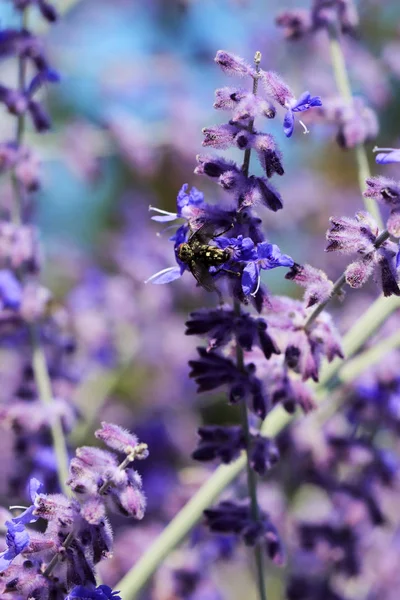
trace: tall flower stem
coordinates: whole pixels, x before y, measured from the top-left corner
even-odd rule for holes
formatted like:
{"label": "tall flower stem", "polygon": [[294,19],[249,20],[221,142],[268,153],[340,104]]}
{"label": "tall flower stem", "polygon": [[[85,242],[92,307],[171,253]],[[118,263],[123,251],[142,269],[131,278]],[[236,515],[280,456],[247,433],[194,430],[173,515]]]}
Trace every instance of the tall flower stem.
{"label": "tall flower stem", "polygon": [[[259,509],[257,497],[257,480],[256,475],[250,464],[249,450],[245,451],[246,459],[247,485],[250,499],[251,512],[253,520],[259,522]],[[260,600],[267,600],[264,573],[264,563],[262,549],[258,543],[254,548],[257,577],[258,592]],[[246,448],[249,449],[251,441],[249,418],[246,402],[243,400],[240,405],[241,413],[241,422],[246,442]],[[256,71],[253,81],[253,86],[252,93],[256,96],[258,88],[258,73],[260,68],[261,56],[261,52],[256,52],[254,60]],[[236,340],[236,360],[237,366],[240,371],[245,372],[244,355],[243,350]],[[249,172],[251,153],[251,148],[245,149],[242,171],[247,178]],[[240,317],[241,311],[241,306],[240,301],[234,299],[234,310],[236,315]],[[248,125],[249,132],[253,132],[254,120],[253,118]]]}
{"label": "tall flower stem", "polygon": [[[45,355],[40,338],[40,331],[38,325],[32,324],[28,326],[32,352],[32,366],[38,395],[44,406],[50,407],[53,401],[52,386]],[[69,461],[65,438],[60,418],[54,414],[50,427],[57,467],[57,472],[60,488],[66,494],[70,493],[65,483],[68,477]],[[21,225],[23,217],[23,211],[25,196],[24,189],[17,179],[15,172],[11,172],[11,178],[14,194],[14,201],[12,205],[12,219],[15,225]],[[18,92],[24,93],[26,86],[26,57],[18,56]],[[23,113],[17,116],[17,124],[15,138],[17,148],[22,144],[25,130],[25,117]],[[28,23],[28,11],[26,7],[22,12],[21,27],[26,30]]]}
{"label": "tall flower stem", "polygon": [[[246,467],[246,457],[244,452],[237,460],[230,464],[219,466],[205,483],[179,512],[146,551],[135,565],[120,581],[114,588],[120,590],[121,596],[126,600],[134,600],[163,561],[176,546],[180,544],[195,525],[201,520],[204,510],[214,502],[224,490]],[[380,296],[368,309],[352,327],[344,339],[343,345],[347,359],[354,355],[368,339],[394,311],[400,308],[400,299],[394,296],[387,298]],[[319,384],[315,385],[319,404],[330,395],[335,382],[340,382],[341,369],[347,366],[348,362],[336,358],[332,363],[326,364],[322,370]],[[262,425],[261,432],[273,438],[282,431],[293,419],[281,406],[276,406],[267,416]],[[358,368],[346,372],[346,383],[349,383],[372,366],[382,358],[382,354],[379,356],[368,354],[368,360],[358,360]]]}
{"label": "tall flower stem", "polygon": [[[257,497],[257,480],[256,475],[250,464],[250,459],[248,449],[245,453],[247,478],[247,484],[251,505],[251,511],[252,517],[255,522],[259,521],[259,509]],[[258,584],[258,588],[260,600],[267,600],[264,573],[264,563],[262,549],[258,543],[254,549]],[[251,439],[247,405],[244,400],[240,403],[241,417],[241,422],[246,442],[246,447],[249,448]],[[240,345],[236,342],[236,361],[238,369],[243,372],[245,370],[243,350]],[[240,303],[236,301],[234,306],[236,315],[240,317],[241,311]]]}
{"label": "tall flower stem", "polygon": [[[353,103],[353,99],[351,85],[341,44],[339,31],[337,25],[332,24],[328,28],[329,43],[332,65],[337,88],[343,99],[350,105]],[[362,194],[365,189],[365,182],[371,175],[366,150],[364,144],[358,144],[355,149],[359,184]],[[384,228],[378,206],[376,202],[373,198],[364,198],[364,203],[367,210],[374,218],[380,228]]]}

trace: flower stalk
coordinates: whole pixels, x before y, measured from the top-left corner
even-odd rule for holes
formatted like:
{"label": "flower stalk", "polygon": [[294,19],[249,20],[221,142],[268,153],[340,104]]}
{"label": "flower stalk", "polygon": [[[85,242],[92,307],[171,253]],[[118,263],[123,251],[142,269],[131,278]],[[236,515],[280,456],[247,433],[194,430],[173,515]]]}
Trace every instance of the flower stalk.
{"label": "flower stalk", "polygon": [[[246,457],[247,486],[251,505],[251,513],[255,522],[259,522],[259,509],[257,495],[257,479],[256,474],[251,466],[249,452],[246,450]],[[255,561],[256,567],[258,592],[260,600],[267,600],[264,573],[264,563],[262,551],[260,544],[256,544],[254,548]],[[245,401],[242,401],[240,405],[241,415],[241,422],[248,450],[251,442],[249,420],[248,410]],[[252,91],[253,95],[257,94],[259,78],[258,75],[260,67],[261,57],[261,53],[257,51],[254,58],[256,73],[253,80],[253,87]],[[245,370],[243,349],[236,340],[236,363],[239,370],[243,372]],[[249,172],[251,153],[251,147],[245,150],[242,168],[243,174],[247,177]],[[239,299],[234,299],[234,308],[235,314],[239,317],[241,313],[241,305]],[[249,122],[249,132],[253,133],[254,119]]]}
{"label": "flower stalk", "polygon": [[[211,476],[155,540],[135,565],[119,582],[115,587],[120,590],[121,596],[126,600],[135,600],[140,592],[163,561],[176,546],[180,544],[195,525],[201,520],[204,510],[216,500],[222,493],[240,474],[246,467],[246,456],[244,452],[238,459],[228,465],[220,465]],[[343,345],[346,355],[346,361],[336,359],[329,364],[325,364],[321,373],[320,382],[316,386],[318,404],[322,403],[325,398],[331,393],[334,382],[338,383],[341,369],[347,366],[349,360],[363,345],[366,341],[400,305],[400,301],[398,297],[385,298],[381,295],[371,306],[354,324],[345,337]],[[261,426],[261,432],[270,437],[276,436],[293,420],[294,416],[287,413],[279,404],[268,415]],[[381,353],[378,358],[376,355],[369,355],[370,361],[365,360],[361,366],[364,372],[378,362],[382,357]],[[351,374],[346,372],[347,384],[360,375],[361,371],[354,369]]]}
{"label": "flower stalk", "polygon": [[[340,34],[336,25],[330,24],[327,28],[329,39],[329,45],[333,70],[337,88],[343,99],[349,104],[353,103],[352,89],[344,55],[340,41]],[[358,176],[358,180],[361,192],[362,194],[365,189],[365,182],[371,175],[366,150],[364,144],[358,144],[355,149]],[[376,221],[379,227],[383,229],[383,223],[378,206],[374,199],[364,197],[364,202],[366,209],[373,217]]]}
{"label": "flower stalk", "polygon": [[[36,385],[39,397],[45,406],[50,406],[53,400],[52,387],[45,354],[41,343],[39,327],[35,324],[30,324],[28,327],[32,352],[32,366]],[[57,466],[57,475],[61,491],[68,496],[69,490],[66,484],[68,473],[69,457],[62,425],[60,418],[56,414],[50,426],[54,452]],[[11,173],[11,177],[14,194],[14,200],[12,204],[12,220],[15,225],[21,225],[23,220],[24,194],[23,186],[18,182],[14,169]],[[19,55],[18,60],[18,90],[22,95],[26,88],[26,57]],[[17,147],[21,146],[25,131],[25,115],[22,111],[17,117],[17,121],[15,141]],[[26,8],[22,11],[21,20],[21,28],[26,29],[28,25],[28,9]]]}

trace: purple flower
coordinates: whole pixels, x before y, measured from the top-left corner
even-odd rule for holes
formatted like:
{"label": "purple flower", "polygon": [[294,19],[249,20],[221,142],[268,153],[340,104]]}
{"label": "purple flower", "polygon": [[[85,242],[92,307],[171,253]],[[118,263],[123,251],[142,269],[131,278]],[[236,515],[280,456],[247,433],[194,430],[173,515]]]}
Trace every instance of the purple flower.
{"label": "purple flower", "polygon": [[4,571],[11,563],[13,559],[17,556],[26,548],[29,543],[30,539],[28,532],[27,532],[23,523],[16,524],[11,521],[6,521],[7,530],[6,541],[8,549],[0,554],[0,571]]}
{"label": "purple flower", "polygon": [[[303,112],[313,107],[318,106],[322,106],[322,102],[319,96],[312,97],[308,91],[305,91],[297,100],[295,99],[288,101],[286,105],[287,109],[288,109],[285,115],[283,124],[286,137],[291,137],[293,133],[295,120],[294,115],[295,112]],[[308,130],[305,128],[306,132]]]}
{"label": "purple flower", "polygon": [[199,355],[199,360],[189,360],[189,365],[191,369],[189,376],[197,382],[197,392],[210,391],[224,385],[228,385],[230,403],[234,404],[241,401],[246,401],[251,399],[251,409],[260,419],[264,419],[268,411],[270,401],[262,382],[256,375],[256,369],[255,365],[251,363],[247,365],[244,372],[238,369],[232,360],[216,352],[208,351],[204,348],[197,348]]}
{"label": "purple flower", "polygon": [[60,76],[58,72],[50,68],[46,68],[35,75],[31,81],[27,91],[27,95],[31,96],[37,92],[41,87],[47,83],[58,83],[60,80]]}
{"label": "purple flower", "polygon": [[226,51],[220,50],[216,53],[215,62],[220,66],[224,73],[230,75],[243,76],[248,75],[252,75],[254,71],[243,59]]}
{"label": "purple flower", "polygon": [[13,559],[17,556],[28,546],[30,539],[29,535],[25,528],[25,525],[37,521],[39,517],[33,514],[36,507],[35,502],[42,485],[38,480],[34,478],[30,480],[29,489],[31,499],[33,504],[17,517],[14,518],[10,521],[6,522],[7,528],[6,541],[8,549],[4,551],[0,554],[0,571],[5,570],[11,563]]}
{"label": "purple flower", "polygon": [[227,345],[234,337],[242,348],[246,351],[251,351],[254,345],[258,345],[267,359],[271,358],[272,354],[279,354],[279,350],[267,331],[267,322],[262,318],[255,319],[249,314],[244,312],[238,317],[233,310],[225,309],[212,310],[204,309],[191,313],[190,318],[186,323],[186,335],[207,335],[209,342],[208,349],[215,349]]}
{"label": "purple flower", "polygon": [[180,278],[188,267],[178,258],[178,248],[182,243],[186,242],[189,231],[188,225],[182,225],[170,239],[170,241],[174,241],[175,257],[178,266],[170,267],[161,270],[153,275],[145,281],[145,283],[162,284],[169,283]]}
{"label": "purple flower", "polygon": [[101,585],[96,588],[89,588],[80,585],[73,588],[73,589],[66,598],[65,600],[121,600],[121,598],[118,591],[113,592],[109,586],[105,585]]}
{"label": "purple flower", "polygon": [[36,5],[40,11],[44,19],[50,22],[55,22],[58,17],[56,10],[47,0],[13,0],[16,9],[21,11],[30,6]]}
{"label": "purple flower", "polygon": [[[339,218],[330,217],[331,229],[327,233],[328,244],[326,251],[337,251],[345,253],[357,253],[361,258],[348,266],[346,270],[346,282],[352,287],[359,287],[366,282],[374,270],[378,270],[384,296],[400,295],[396,265],[397,246],[390,240],[386,240],[377,247],[376,243],[380,234],[378,226],[369,213],[358,212],[355,219],[347,217]],[[386,178],[371,178],[366,181],[369,187],[363,196],[372,197],[385,202],[393,208],[388,221],[388,232],[400,232],[399,211],[396,204],[399,198],[399,187],[393,183],[389,188]]]}
{"label": "purple flower", "polygon": [[264,476],[271,467],[276,464],[279,458],[279,453],[277,448],[274,443],[270,439],[259,434],[252,436],[252,441],[249,453],[250,462],[251,466],[260,476]]}
{"label": "purple flower", "polygon": [[178,218],[184,218],[188,220],[193,217],[194,213],[198,212],[198,208],[204,208],[206,204],[204,201],[204,197],[203,193],[193,186],[188,193],[188,184],[183,184],[177,196],[177,212],[175,213],[170,212],[150,206],[149,210],[160,213],[159,215],[151,217],[152,220],[159,222],[167,222],[172,221]]}
{"label": "purple flower", "polygon": [[372,150],[375,152],[379,152],[375,159],[377,164],[388,164],[393,163],[400,162],[400,149],[388,148],[380,148],[376,147]]}
{"label": "purple flower", "polygon": [[281,544],[276,529],[271,522],[268,515],[264,511],[260,511],[259,518],[256,522],[252,517],[249,505],[240,504],[230,501],[224,501],[219,503],[216,507],[205,510],[204,514],[206,518],[206,522],[211,531],[219,533],[232,533],[241,536],[246,545],[253,546],[261,542],[265,542],[265,549],[271,561],[281,564],[283,554]]}
{"label": "purple flower", "polygon": [[244,237],[243,235],[240,235],[236,238],[229,238],[221,236],[214,241],[219,248],[224,249],[229,247],[232,251],[232,260],[236,262],[255,260],[257,257],[257,251],[254,243],[252,239],[248,237]]}
{"label": "purple flower", "polygon": [[281,253],[277,245],[264,242],[257,245],[257,257],[253,260],[249,260],[243,271],[242,278],[242,289],[245,296],[256,294],[259,288],[261,279],[260,274],[260,270],[269,270],[281,266],[292,267],[294,263],[293,259],[287,255]]}
{"label": "purple flower", "polygon": [[241,450],[245,448],[246,444],[246,440],[241,426],[206,426],[199,428],[198,433],[201,438],[196,449],[192,455],[193,459],[204,462],[211,461],[217,458],[223,463],[230,463],[240,454]]}
{"label": "purple flower", "polygon": [[18,310],[20,306],[22,298],[22,288],[20,283],[12,271],[3,268],[0,272],[0,298],[3,308],[7,308],[15,310]]}
{"label": "purple flower", "polygon": [[36,507],[35,503],[39,495],[42,488],[42,484],[38,479],[32,478],[29,483],[29,492],[31,500],[33,504],[29,507],[22,513],[18,516],[13,518],[12,521],[16,524],[28,524],[37,521],[39,517],[38,517],[33,514]]}
{"label": "purple flower", "polygon": [[286,279],[295,281],[298,284],[306,288],[304,298],[307,308],[326,301],[330,297],[333,287],[333,282],[329,280],[325,273],[321,270],[313,267],[307,264],[302,266],[296,263],[295,262],[290,271],[285,276]]}

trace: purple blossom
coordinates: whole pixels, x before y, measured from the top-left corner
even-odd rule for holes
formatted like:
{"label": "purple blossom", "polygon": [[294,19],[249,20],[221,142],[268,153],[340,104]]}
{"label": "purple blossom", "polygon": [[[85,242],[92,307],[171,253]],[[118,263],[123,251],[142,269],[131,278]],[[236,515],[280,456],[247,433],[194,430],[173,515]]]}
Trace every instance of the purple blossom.
{"label": "purple blossom", "polygon": [[173,213],[150,206],[149,210],[160,213],[160,215],[152,216],[151,219],[158,222],[167,222],[182,218],[189,220],[198,213],[198,209],[202,209],[206,206],[203,193],[193,186],[188,193],[188,184],[184,184],[178,193],[177,198],[177,212]]}
{"label": "purple blossom", "polygon": [[219,50],[216,55],[215,62],[220,66],[224,73],[230,75],[241,76],[252,75],[254,71],[243,59],[233,54],[223,50]]}
{"label": "purple blossom", "polygon": [[281,253],[277,245],[264,242],[257,245],[257,255],[254,260],[248,259],[242,275],[242,289],[245,296],[256,294],[259,288],[261,280],[260,270],[270,270],[279,267],[291,267],[294,263],[293,259],[287,255]]}
{"label": "purple blossom", "polygon": [[25,526],[22,522],[17,524],[12,521],[6,521],[5,525],[7,526],[6,542],[8,549],[0,554],[0,571],[4,571],[19,554],[28,546],[30,539],[29,535],[25,528]]}
{"label": "purple blossom", "polygon": [[[332,227],[327,233],[328,244],[326,251],[337,251],[345,253],[357,253],[362,258],[348,265],[346,272],[346,282],[353,287],[359,287],[365,283],[374,271],[378,272],[381,286],[385,296],[400,295],[396,265],[397,246],[390,240],[386,240],[377,247],[376,243],[380,233],[377,225],[373,218],[368,213],[358,212],[355,219],[346,217],[340,218],[331,218]],[[382,187],[382,178],[372,178],[368,180],[369,188],[364,195],[377,198],[385,196],[387,187]],[[400,213],[395,205],[388,222],[388,226],[394,231],[397,231],[398,216]],[[391,204],[397,196],[397,190],[394,199],[392,192],[388,193],[387,198]]]}
{"label": "purple blossom", "polygon": [[27,90],[27,95],[31,96],[37,92],[41,87],[47,83],[58,83],[61,78],[58,72],[51,68],[47,68],[42,70],[36,75],[32,79]]}
{"label": "purple blossom", "polygon": [[270,439],[259,434],[251,436],[251,446],[249,449],[249,455],[251,467],[258,475],[263,476],[276,464],[279,458],[279,452],[275,444]]}
{"label": "purple blossom", "polygon": [[20,307],[22,299],[22,289],[21,284],[16,277],[13,272],[7,269],[0,269],[0,301],[4,309],[7,308],[14,310],[18,310]]}
{"label": "purple blossom", "polygon": [[241,426],[208,426],[199,428],[198,433],[201,438],[196,449],[192,454],[193,459],[204,462],[215,460],[217,457],[223,463],[230,463],[235,459],[246,446],[246,442],[243,431]]}
{"label": "purple blossom", "polygon": [[380,152],[375,156],[376,163],[381,164],[387,164],[400,162],[400,149],[390,148],[381,148],[375,147],[373,151],[376,152]]}
{"label": "purple blossom", "polygon": [[312,20],[310,11],[306,9],[296,9],[294,10],[285,10],[276,17],[276,24],[284,29],[285,38],[289,40],[296,40],[300,39],[312,31]]}
{"label": "purple blossom", "polygon": [[264,543],[267,554],[272,561],[278,564],[282,564],[283,554],[283,550],[276,530],[265,512],[260,511],[259,520],[255,521],[251,515],[251,511],[248,505],[236,503],[231,501],[223,501],[215,507],[204,511],[207,525],[212,531],[219,533],[232,533],[238,535],[242,538],[246,545],[253,546],[260,543]]}
{"label": "purple blossom", "polygon": [[372,198],[385,205],[390,209],[390,214],[387,223],[387,228],[390,234],[397,238],[400,238],[400,183],[385,177],[371,177],[366,180],[367,188],[363,195],[367,198]]}
{"label": "purple blossom", "polygon": [[8,549],[0,554],[0,571],[5,570],[11,563],[28,545],[30,541],[30,537],[24,525],[37,521],[39,517],[34,514],[36,507],[35,503],[38,497],[42,485],[37,479],[31,479],[29,486],[30,496],[33,504],[18,516],[6,522],[7,530],[6,541]]}
{"label": "purple blossom", "polygon": [[197,390],[199,393],[216,389],[227,384],[229,391],[229,399],[232,404],[243,401],[249,401],[251,410],[260,418],[264,419],[268,411],[269,405],[269,399],[265,387],[260,379],[256,375],[256,369],[255,365],[251,363],[247,365],[245,371],[243,372],[237,368],[233,361],[219,353],[214,351],[207,352],[204,348],[198,347],[199,359],[189,361],[189,365],[191,369],[189,376],[195,380],[197,384]]}
{"label": "purple blossom", "polygon": [[186,323],[186,335],[207,335],[209,340],[208,349],[216,349],[228,345],[234,337],[242,348],[246,351],[250,352],[256,345],[260,347],[266,359],[268,359],[274,354],[279,354],[279,350],[267,331],[268,327],[265,319],[261,318],[256,319],[250,314],[243,312],[238,316],[233,310],[224,308],[224,309],[215,310],[203,309],[190,314],[190,318]]}
{"label": "purple blossom", "polygon": [[170,267],[161,270],[153,275],[144,282],[146,283],[150,282],[154,284],[166,284],[180,278],[188,267],[178,258],[178,249],[181,244],[187,241],[188,231],[188,225],[183,225],[178,228],[175,234],[169,239],[174,242],[175,258],[178,266]]}
{"label": "purple blossom", "polygon": [[294,113],[299,112],[303,112],[317,106],[322,106],[322,102],[319,96],[312,97],[308,91],[306,91],[297,99],[290,100],[286,103],[287,111],[285,115],[283,124],[284,128],[284,132],[287,137],[291,137],[293,133],[294,129],[295,120]]}
{"label": "purple blossom", "polygon": [[109,586],[105,585],[101,585],[96,588],[88,588],[84,586],[78,586],[74,587],[68,595],[65,600],[121,600],[121,598],[118,591],[113,591]]}
{"label": "purple blossom", "polygon": [[302,266],[296,263],[294,263],[290,271],[285,276],[286,279],[293,280],[298,284],[306,288],[304,298],[307,308],[326,301],[330,297],[333,286],[333,282],[329,280],[325,273],[321,270],[315,268],[307,264]]}
{"label": "purple blossom", "polygon": [[23,10],[29,6],[37,6],[40,11],[43,18],[48,21],[52,23],[56,21],[58,16],[56,10],[52,4],[46,0],[13,0],[15,7],[19,10]]}

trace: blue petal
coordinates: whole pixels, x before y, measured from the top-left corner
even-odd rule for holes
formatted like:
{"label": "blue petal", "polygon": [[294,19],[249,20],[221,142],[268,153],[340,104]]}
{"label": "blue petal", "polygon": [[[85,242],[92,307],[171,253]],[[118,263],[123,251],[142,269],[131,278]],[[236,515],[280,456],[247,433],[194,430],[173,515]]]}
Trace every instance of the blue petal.
{"label": "blue petal", "polygon": [[14,554],[15,556],[19,554],[29,543],[29,535],[23,523],[18,523],[16,524],[12,521],[7,521],[6,524],[8,529],[6,537],[6,541],[9,548]]}
{"label": "blue petal", "polygon": [[312,97],[308,91],[303,93],[292,107],[291,107],[293,112],[302,112],[308,110],[313,107],[317,106],[321,106],[322,104],[321,98],[318,96]]}
{"label": "blue petal", "polygon": [[240,241],[236,238],[229,238],[222,236],[218,236],[214,241],[216,245],[220,248],[224,249],[228,247],[234,246],[238,246],[239,242]]}
{"label": "blue petal", "polygon": [[294,265],[294,263],[293,259],[289,256],[281,253],[281,252],[278,246],[274,244],[273,246],[272,244],[272,260],[277,263],[278,263],[277,266],[285,266],[290,267]]}
{"label": "blue petal", "polygon": [[187,193],[188,185],[190,185],[186,183],[184,184],[183,184],[177,196],[177,200],[178,214],[180,214],[180,209],[188,203],[188,197]]}
{"label": "blue petal", "polygon": [[20,554],[26,547],[29,543],[30,540],[29,535],[23,524],[16,524],[12,521],[7,521],[6,524],[7,528],[6,541],[8,549],[0,554],[0,572],[8,567],[14,558]]}
{"label": "blue petal", "polygon": [[292,106],[292,110],[297,111],[302,109],[301,107],[309,103],[311,96],[309,91],[306,91],[301,94],[297,100]]}
{"label": "blue petal", "polygon": [[40,89],[45,83],[56,83],[60,81],[60,76],[58,72],[52,69],[46,69],[41,71],[36,75],[32,79],[27,91],[29,96],[33,95],[36,91]]}
{"label": "blue petal", "polygon": [[186,242],[188,233],[189,233],[189,228],[186,224],[181,226],[176,230],[176,231],[174,235],[169,238],[169,240],[174,242],[174,247],[176,248],[181,244],[185,242]]}
{"label": "blue petal", "polygon": [[8,568],[12,561],[15,556],[12,556],[10,552],[6,551],[0,554],[0,571],[3,571]]}
{"label": "blue petal", "polygon": [[397,270],[400,266],[400,244],[399,246],[399,250],[396,257],[396,268]]}
{"label": "blue petal", "polygon": [[119,591],[113,591],[109,586],[105,585],[99,585],[97,589],[103,593],[104,597],[108,599],[109,600],[121,600],[121,598],[119,595]]}
{"label": "blue petal", "polygon": [[283,123],[284,132],[287,137],[291,137],[293,133],[294,129],[294,117],[293,113],[291,109],[288,109],[288,110],[285,115]]}
{"label": "blue petal", "polygon": [[244,269],[243,272],[241,281],[242,285],[242,289],[245,296],[250,295],[256,288],[258,283],[259,271],[257,264],[254,262],[249,262]]}
{"label": "blue petal", "polygon": [[155,274],[148,279],[145,283],[150,282],[154,284],[165,284],[173,281],[181,277],[182,273],[180,267],[176,266],[175,267],[171,267],[163,270]]}
{"label": "blue petal", "polygon": [[245,261],[248,260],[255,260],[257,253],[254,242],[251,238],[247,237],[243,238],[241,246],[241,259]]}
{"label": "blue petal", "polygon": [[400,162],[400,149],[397,149],[390,152],[380,153],[376,155],[376,163],[381,164],[389,164],[391,163]]}
{"label": "blue petal", "polygon": [[257,255],[259,259],[270,259],[273,255],[273,245],[267,242],[262,242],[257,245]]}
{"label": "blue petal", "polygon": [[94,588],[89,589],[81,585],[74,587],[66,598],[66,600],[73,600],[71,599],[80,600],[121,600],[121,598],[118,591],[114,592],[110,587],[105,585],[101,585],[94,589]]}
{"label": "blue petal", "polygon": [[20,283],[12,271],[5,269],[0,270],[0,293],[1,299],[5,308],[9,308],[17,310],[19,308],[22,298],[22,289]]}
{"label": "blue petal", "polygon": [[29,482],[29,494],[32,502],[34,502],[36,498],[36,497],[41,491],[43,487],[43,484],[37,479],[33,477],[32,477]]}
{"label": "blue petal", "polygon": [[25,511],[16,517],[15,517],[11,520],[16,524],[25,524],[32,523],[38,520],[39,517],[36,517],[33,513],[35,509],[35,505],[31,505],[33,506],[28,507]]}
{"label": "blue petal", "polygon": [[181,216],[183,208],[188,205],[195,206],[201,205],[204,201],[204,194],[194,187],[188,193],[188,183],[182,185],[182,187],[178,193],[177,197],[177,201],[178,215]]}
{"label": "blue petal", "polygon": [[170,215],[164,215],[152,216],[151,219],[157,222],[167,222],[175,220],[178,218],[178,215],[173,213],[168,214]]}
{"label": "blue petal", "polygon": [[201,205],[204,201],[204,194],[194,186],[193,186],[189,194],[190,198],[190,204],[195,205]]}

